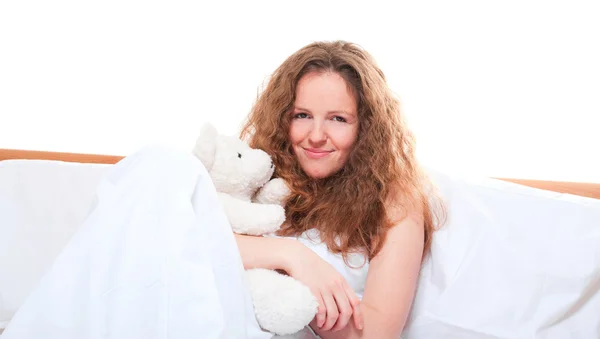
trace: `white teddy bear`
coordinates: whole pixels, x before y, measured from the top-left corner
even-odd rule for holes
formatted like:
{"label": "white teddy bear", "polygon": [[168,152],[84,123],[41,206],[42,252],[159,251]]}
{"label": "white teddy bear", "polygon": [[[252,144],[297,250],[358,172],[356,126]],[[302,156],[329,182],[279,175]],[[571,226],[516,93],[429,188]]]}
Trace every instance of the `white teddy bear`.
{"label": "white teddy bear", "polygon": [[[274,171],[272,160],[264,151],[252,148],[238,138],[220,135],[212,125],[206,123],[201,130],[193,152],[205,166],[211,177],[234,233],[258,236],[270,234],[278,230],[285,220],[285,212],[281,204],[289,190],[281,178],[270,179]],[[303,329],[314,317],[317,311],[317,301],[307,287],[291,277],[266,269],[252,269],[245,272],[249,284],[256,317],[260,326],[265,330],[278,335],[286,335],[295,333]]]}

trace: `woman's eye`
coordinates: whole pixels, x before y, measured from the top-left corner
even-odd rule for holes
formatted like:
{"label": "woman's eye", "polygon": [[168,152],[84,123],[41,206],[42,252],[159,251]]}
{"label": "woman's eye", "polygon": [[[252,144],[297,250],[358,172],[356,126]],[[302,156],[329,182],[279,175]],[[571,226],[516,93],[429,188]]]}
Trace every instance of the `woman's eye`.
{"label": "woman's eye", "polygon": [[237,153],[238,157],[238,158],[242,158],[242,154],[241,153]]}
{"label": "woman's eye", "polygon": [[342,122],[346,122],[346,119],[342,117],[338,116],[337,116],[333,117],[334,122],[335,121]]}
{"label": "woman's eye", "polygon": [[308,114],[304,113],[298,113],[294,115],[294,118],[299,119],[303,119],[308,117]]}

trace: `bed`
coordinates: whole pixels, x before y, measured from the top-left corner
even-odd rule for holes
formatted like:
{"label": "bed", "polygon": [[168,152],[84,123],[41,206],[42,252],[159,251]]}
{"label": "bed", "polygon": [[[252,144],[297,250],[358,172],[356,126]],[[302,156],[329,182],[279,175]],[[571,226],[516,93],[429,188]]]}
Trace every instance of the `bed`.
{"label": "bed", "polygon": [[[600,207],[600,183],[559,182],[513,178],[463,178],[432,170],[431,175],[449,206],[449,225],[439,231],[433,241],[431,258],[424,263],[420,284],[404,338],[491,339],[536,338],[600,338]],[[4,149],[0,150],[0,332],[36,284],[89,211],[94,195],[94,186],[110,166],[121,160],[123,156]]]}

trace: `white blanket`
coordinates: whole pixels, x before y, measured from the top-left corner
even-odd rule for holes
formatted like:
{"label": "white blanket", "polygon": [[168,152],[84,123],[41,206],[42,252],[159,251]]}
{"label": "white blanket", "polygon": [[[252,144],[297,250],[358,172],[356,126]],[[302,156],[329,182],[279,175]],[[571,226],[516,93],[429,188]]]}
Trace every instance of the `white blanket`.
{"label": "white blanket", "polygon": [[3,334],[1,339],[60,339],[103,338],[126,339],[271,338],[270,334],[261,331],[254,317],[248,289],[243,276],[243,268],[233,235],[217,199],[215,191],[207,172],[197,159],[190,155],[157,147],[149,147],[131,156],[110,169],[98,186],[96,203],[89,216],[58,257],[51,268],[18,311]]}

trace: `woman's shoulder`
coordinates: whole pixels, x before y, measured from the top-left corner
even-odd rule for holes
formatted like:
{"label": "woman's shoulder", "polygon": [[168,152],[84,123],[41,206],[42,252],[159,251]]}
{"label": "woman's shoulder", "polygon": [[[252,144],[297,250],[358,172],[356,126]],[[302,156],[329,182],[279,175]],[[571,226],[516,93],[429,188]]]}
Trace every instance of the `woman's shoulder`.
{"label": "woman's shoulder", "polygon": [[392,227],[399,223],[404,219],[408,217],[417,219],[418,220],[423,218],[424,209],[423,202],[424,193],[422,188],[415,188],[409,189],[398,183],[399,184],[390,184],[391,187],[388,192],[387,197],[384,203],[388,219],[392,222]]}

